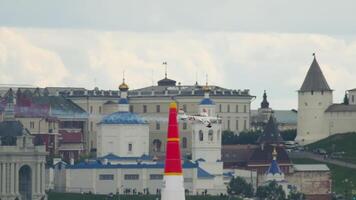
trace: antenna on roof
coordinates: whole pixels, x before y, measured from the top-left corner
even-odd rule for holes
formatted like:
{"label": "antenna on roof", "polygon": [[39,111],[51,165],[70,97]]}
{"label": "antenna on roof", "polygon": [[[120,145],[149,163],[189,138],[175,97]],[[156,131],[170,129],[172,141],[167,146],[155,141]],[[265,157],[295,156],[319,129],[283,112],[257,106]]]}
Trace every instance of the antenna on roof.
{"label": "antenna on roof", "polygon": [[196,83],[194,84],[198,85],[198,71],[196,69],[196,75],[195,80],[196,78]]}
{"label": "antenna on roof", "polygon": [[208,74],[206,74],[206,86],[208,86]]}
{"label": "antenna on roof", "polygon": [[125,70],[123,70],[123,83],[125,83]]}
{"label": "antenna on roof", "polygon": [[165,61],[164,60],[163,64],[165,67],[165,78],[167,78],[167,62]]}

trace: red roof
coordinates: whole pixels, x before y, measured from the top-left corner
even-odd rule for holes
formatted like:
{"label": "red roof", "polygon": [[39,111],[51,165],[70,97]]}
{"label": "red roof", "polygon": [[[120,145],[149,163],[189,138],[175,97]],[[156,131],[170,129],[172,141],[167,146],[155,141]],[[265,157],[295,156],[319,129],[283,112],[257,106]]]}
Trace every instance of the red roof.
{"label": "red roof", "polygon": [[61,143],[82,143],[82,134],[77,132],[65,132],[67,133],[62,132],[61,135]]}

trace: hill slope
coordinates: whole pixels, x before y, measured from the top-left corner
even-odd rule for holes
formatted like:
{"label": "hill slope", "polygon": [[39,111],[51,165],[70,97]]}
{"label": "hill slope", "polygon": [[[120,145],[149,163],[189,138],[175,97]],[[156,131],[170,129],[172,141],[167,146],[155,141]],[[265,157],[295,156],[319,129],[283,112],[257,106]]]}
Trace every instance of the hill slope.
{"label": "hill slope", "polygon": [[319,141],[308,145],[307,146],[308,149],[311,150],[319,148],[323,148],[324,149],[330,154],[334,152],[345,152],[345,154],[340,158],[339,159],[344,161],[347,162],[356,163],[356,147],[355,149],[356,141],[356,132],[351,132],[353,133],[348,133],[338,134],[334,135]]}

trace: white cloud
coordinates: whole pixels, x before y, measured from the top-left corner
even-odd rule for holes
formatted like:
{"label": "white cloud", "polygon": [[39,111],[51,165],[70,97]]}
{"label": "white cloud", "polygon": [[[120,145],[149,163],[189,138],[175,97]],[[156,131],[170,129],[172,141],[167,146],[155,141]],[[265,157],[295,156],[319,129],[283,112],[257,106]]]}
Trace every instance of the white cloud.
{"label": "white cloud", "polygon": [[0,79],[1,83],[22,84],[29,84],[37,86],[56,85],[61,84],[64,77],[68,75],[68,72],[61,60],[59,55],[47,49],[43,49],[38,47],[30,41],[23,35],[16,31],[5,28],[0,28],[0,68],[1,72]]}
{"label": "white cloud", "polygon": [[[154,82],[163,77],[164,72],[163,61],[168,61],[168,77],[186,84],[194,84],[197,71],[200,83],[205,82],[205,74],[209,73],[209,82],[215,84],[234,89],[250,88],[252,94],[258,97],[253,103],[254,107],[258,107],[264,89],[268,90],[270,103],[275,108],[296,108],[297,102],[297,92],[312,61],[312,53],[316,51],[318,60],[331,87],[336,90],[334,95],[336,100],[342,99],[343,93],[347,89],[356,87],[353,83],[356,72],[356,39],[352,37],[346,39],[324,35],[312,34],[252,33],[220,32],[159,32],[155,33],[143,32],[107,32],[87,30],[22,29],[1,29],[0,46],[0,65],[3,72],[0,76],[1,82],[18,82],[33,83],[43,85],[50,84],[87,87],[94,88],[94,78],[99,88],[116,89],[122,78],[122,71],[126,70],[126,79],[131,88],[136,88],[151,85],[153,71]],[[13,66],[19,73],[15,75],[13,70],[5,69],[4,66]]]}

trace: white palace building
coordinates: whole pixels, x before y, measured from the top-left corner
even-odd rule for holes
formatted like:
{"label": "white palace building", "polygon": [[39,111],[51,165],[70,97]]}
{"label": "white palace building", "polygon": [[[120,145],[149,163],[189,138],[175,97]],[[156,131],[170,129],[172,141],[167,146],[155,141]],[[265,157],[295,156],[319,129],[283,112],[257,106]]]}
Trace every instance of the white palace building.
{"label": "white palace building", "polygon": [[343,103],[333,103],[333,91],[328,84],[314,55],[313,61],[308,71],[304,81],[298,93],[298,113],[297,136],[296,140],[303,144],[308,144],[338,133],[355,132],[356,130],[356,89],[348,90],[345,95]]}
{"label": "white palace building", "polygon": [[[97,143],[97,148],[98,158],[75,164],[68,164],[60,162],[54,166],[54,180],[55,190],[61,192],[73,192],[78,193],[85,192],[89,192],[97,194],[120,193],[140,194],[159,194],[163,185],[164,161],[154,156],[149,156],[149,129],[148,124],[140,115],[129,112],[129,102],[127,98],[127,92],[128,88],[120,85],[121,97],[117,105],[118,112],[113,113],[103,117],[98,126]],[[192,160],[182,159],[183,167],[184,185],[186,193],[193,194],[205,194],[218,195],[226,193],[226,187],[223,181],[223,164],[221,158],[221,121],[212,123],[211,129],[200,123],[191,123],[192,144]],[[215,115],[215,102],[209,97],[210,87],[204,86],[205,95],[199,106],[199,110],[206,109],[211,115]],[[182,145],[187,145],[182,135],[181,136]]]}

